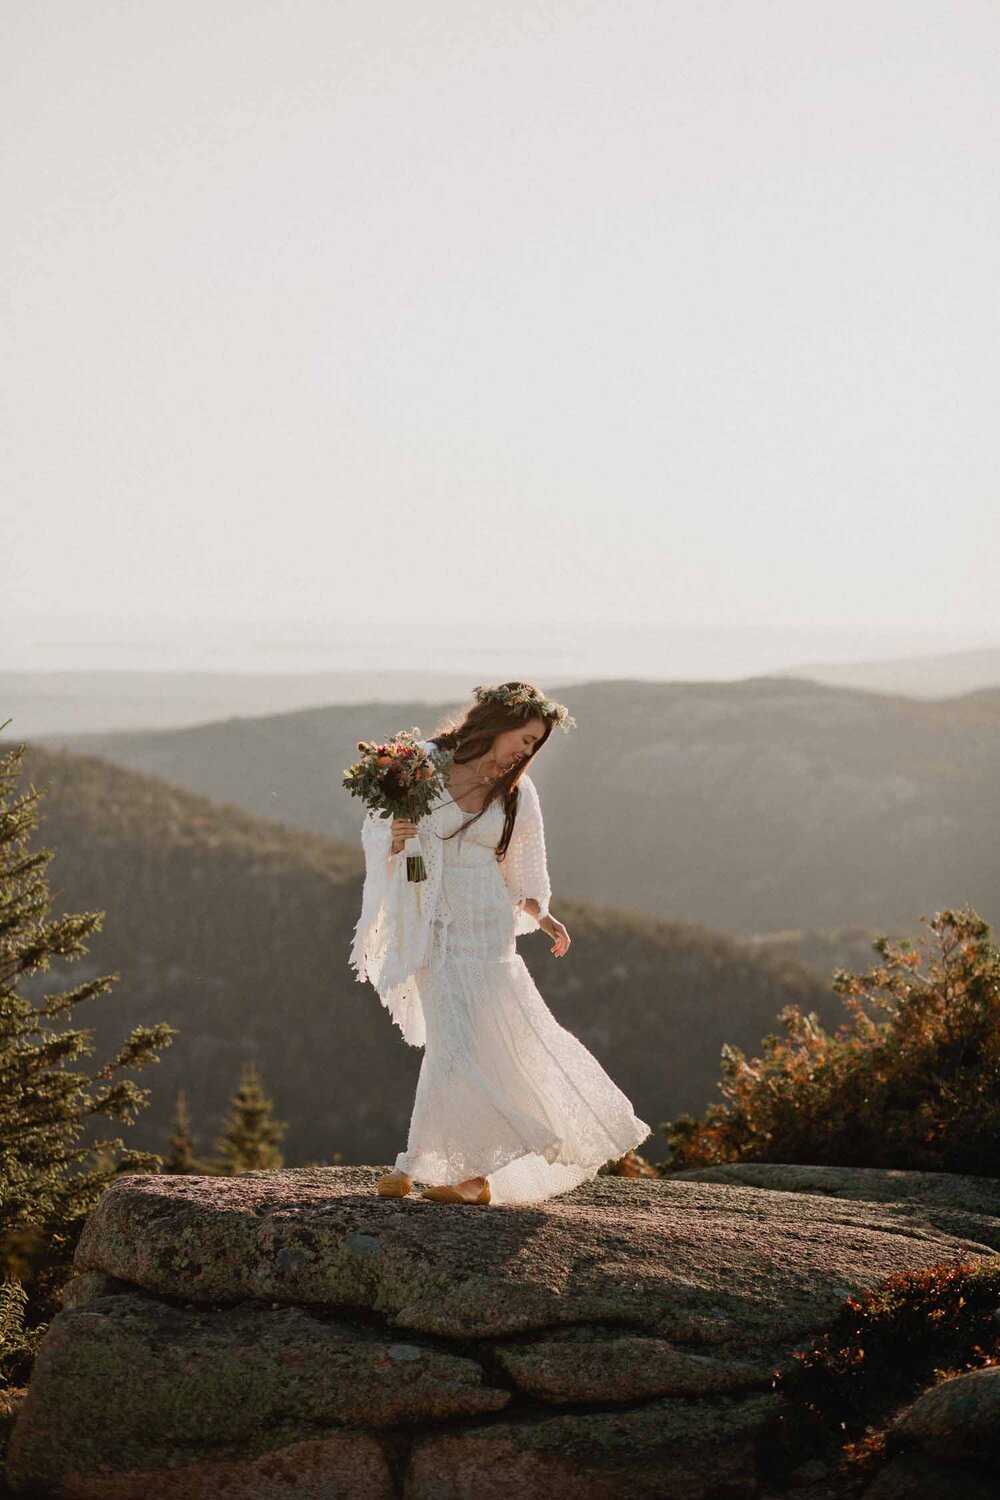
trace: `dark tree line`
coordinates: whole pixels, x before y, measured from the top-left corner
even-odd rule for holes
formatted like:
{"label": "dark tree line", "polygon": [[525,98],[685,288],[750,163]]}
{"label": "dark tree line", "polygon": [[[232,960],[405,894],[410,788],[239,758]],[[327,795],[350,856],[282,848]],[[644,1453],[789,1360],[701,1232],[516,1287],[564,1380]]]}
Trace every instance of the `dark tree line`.
{"label": "dark tree line", "polygon": [[93,1030],[68,1024],[76,1007],[111,990],[120,973],[105,974],[33,1001],[18,990],[30,977],[46,973],[54,962],[72,963],[88,952],[86,938],[103,927],[104,911],[52,916],[47,870],[55,851],[28,847],[47,785],[17,791],[20,768],[28,747],[20,744],[0,756],[0,1390],[23,1383],[51,1318],[59,1310],[59,1291],[72,1272],[72,1259],[82,1226],[108,1184],[121,1173],[164,1171],[230,1174],[284,1165],[278,1146],[286,1124],[276,1120],[256,1065],[245,1063],[212,1159],[201,1163],[195,1157],[192,1125],[183,1091],[179,1091],[167,1157],[129,1148],[119,1135],[103,1135],[98,1127],[113,1119],[130,1126],[152,1093],[122,1074],[154,1062],[179,1032],[165,1023],[134,1028],[109,1059],[84,1071],[76,1065],[94,1052]]}

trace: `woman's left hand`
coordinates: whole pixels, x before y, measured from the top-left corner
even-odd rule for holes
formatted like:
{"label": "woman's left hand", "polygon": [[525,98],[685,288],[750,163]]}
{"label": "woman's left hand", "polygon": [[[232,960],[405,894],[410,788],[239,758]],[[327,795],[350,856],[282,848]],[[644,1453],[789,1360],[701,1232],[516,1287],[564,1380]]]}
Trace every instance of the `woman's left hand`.
{"label": "woman's left hand", "polygon": [[553,956],[564,956],[570,946],[571,940],[566,928],[560,921],[549,914],[546,918],[542,919],[539,924],[543,930],[555,940],[552,950]]}

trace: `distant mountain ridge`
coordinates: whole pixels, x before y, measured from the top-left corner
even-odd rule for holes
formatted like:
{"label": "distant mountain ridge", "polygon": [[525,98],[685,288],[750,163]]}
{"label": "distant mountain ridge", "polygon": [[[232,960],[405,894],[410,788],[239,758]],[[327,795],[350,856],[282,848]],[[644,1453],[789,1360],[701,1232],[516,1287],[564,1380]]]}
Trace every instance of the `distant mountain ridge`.
{"label": "distant mountain ridge", "polygon": [[806,662],[771,671],[770,676],[805,678],[813,681],[884,694],[900,694],[921,699],[949,698],[985,689],[1000,689],[1000,647],[986,647],[975,650],[955,651],[937,654],[915,654],[902,657],[843,662]]}
{"label": "distant mountain ridge", "polygon": [[[789,930],[865,929],[913,936],[920,914],[970,901],[988,921],[997,921],[1000,860],[995,814],[1000,753],[1000,688],[931,702],[778,676],[733,682],[661,683],[616,680],[548,690],[567,703],[579,724],[569,736],[554,731],[531,770],[542,795],[555,895],[750,937]],[[78,737],[71,745],[300,828],[357,843],[362,809],[341,786],[343,770],[356,756],[356,741],[416,725],[430,735],[446,706],[409,700],[307,709],[291,714],[213,723],[178,732]]]}
{"label": "distant mountain ridge", "polygon": [[[318,706],[413,700],[432,706],[453,697],[456,704],[465,702],[478,675],[467,671],[415,670],[402,667],[349,670],[261,671],[167,669],[118,670],[85,669],[0,671],[0,718],[13,718],[11,732],[24,740],[72,743],[83,750],[80,736],[176,730],[236,716],[262,718]],[[1000,646],[981,649],[919,654],[862,661],[832,659],[769,667],[752,677],[791,677],[874,692],[925,698],[946,698],[985,688],[1000,687]],[[602,674],[571,672],[557,676],[562,692],[602,678]],[[697,680],[696,674],[640,671],[637,679],[661,683]],[[713,670],[711,680],[736,682],[754,680],[741,671],[721,679]],[[545,674],[547,688],[554,679]]]}

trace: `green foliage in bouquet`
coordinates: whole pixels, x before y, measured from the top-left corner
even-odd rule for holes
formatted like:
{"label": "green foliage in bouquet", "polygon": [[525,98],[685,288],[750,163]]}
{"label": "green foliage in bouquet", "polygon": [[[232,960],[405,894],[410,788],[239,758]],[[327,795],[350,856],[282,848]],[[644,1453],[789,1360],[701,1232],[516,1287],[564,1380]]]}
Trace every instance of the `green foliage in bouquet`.
{"label": "green foliage in bouquet", "polygon": [[353,795],[361,797],[368,808],[385,818],[404,818],[415,821],[428,812],[437,795],[445,788],[443,770],[453,759],[455,751],[440,749],[429,754],[420,743],[422,736],[418,726],[411,730],[401,731],[384,743],[357,741],[357,747],[363,756],[344,772],[343,784]]}
{"label": "green foliage in bouquet", "polygon": [[[795,1004],[778,1012],[786,1035],[763,1038],[763,1056],[748,1059],[738,1047],[723,1046],[721,1090],[726,1103],[710,1105],[701,1118],[685,1114],[664,1124],[670,1148],[669,1170],[731,1160],[874,1167],[994,1175],[1000,1154],[1000,953],[986,924],[971,907],[939,912],[928,925],[935,936],[937,952],[926,957],[927,938],[893,945],[882,935],[872,944],[883,961],[860,976],[836,969],[832,984],[852,1016],[833,1036],[823,1030],[814,1011],[805,1016]],[[868,1010],[883,1010],[887,1019],[877,1021]]]}
{"label": "green foliage in bouquet", "polygon": [[[361,759],[345,770],[343,783],[353,795],[361,796],[369,809],[385,819],[398,817],[416,821],[427,813],[438,794],[446,789],[443,768],[453,760],[454,750],[439,749],[429,753],[420,742],[421,732],[416,726],[410,731],[401,731],[386,743],[358,741],[358,749],[363,752]],[[418,839],[409,840],[417,852],[406,855],[407,881],[420,882],[428,878]]]}

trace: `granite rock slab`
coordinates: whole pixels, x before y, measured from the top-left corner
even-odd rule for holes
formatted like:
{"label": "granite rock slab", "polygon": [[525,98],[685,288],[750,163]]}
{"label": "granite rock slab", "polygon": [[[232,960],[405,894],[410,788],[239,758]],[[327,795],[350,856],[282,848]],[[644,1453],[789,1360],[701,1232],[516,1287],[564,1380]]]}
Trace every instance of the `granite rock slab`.
{"label": "granite rock slab", "polygon": [[376,1195],[377,1167],[332,1167],[249,1173],[236,1178],[125,1174],[110,1185],[83,1227],[74,1268],[100,1271],[156,1292],[193,1301],[256,1300],[370,1308],[398,1327],[449,1337],[494,1337],[548,1325],[589,1321],[623,1323],[685,1343],[777,1342],[794,1340],[825,1323],[846,1295],[890,1274],[963,1252],[988,1256],[990,1245],[916,1221],[891,1204],[859,1203],[806,1193],[761,1192],[742,1185],[603,1176],[535,1207],[436,1203],[416,1196],[392,1200]]}
{"label": "granite rock slab", "polygon": [[627,1493],[639,1500],[720,1500],[753,1495],[760,1447],[785,1399],[774,1377],[830,1323],[845,1298],[897,1272],[952,1258],[992,1258],[987,1241],[950,1233],[916,1212],[906,1196],[887,1201],[836,1194],[723,1181],[600,1177],[538,1205],[478,1206],[378,1197],[379,1167],[310,1167],[219,1178],[127,1173],[112,1181],[84,1226],[61,1310],[49,1326],[9,1439],[8,1474],[13,1494],[79,1500],[158,1500],[222,1492],[231,1500],[381,1496],[601,1500]]}
{"label": "granite rock slab", "polygon": [[893,1212],[912,1221],[982,1242],[1000,1252],[1000,1178],[896,1169],[760,1163],[731,1163],[683,1170],[670,1174],[670,1181],[693,1181],[751,1187],[766,1190],[828,1196],[847,1201],[892,1205]]}

